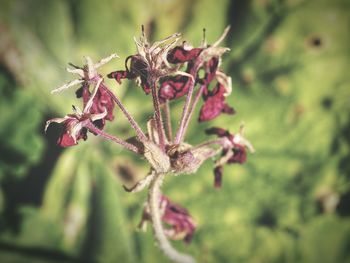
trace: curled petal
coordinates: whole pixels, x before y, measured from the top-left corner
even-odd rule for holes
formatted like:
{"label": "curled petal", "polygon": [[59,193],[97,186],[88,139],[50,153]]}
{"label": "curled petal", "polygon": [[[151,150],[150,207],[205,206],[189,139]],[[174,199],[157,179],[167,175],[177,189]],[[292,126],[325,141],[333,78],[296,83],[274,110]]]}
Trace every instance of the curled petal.
{"label": "curled petal", "polygon": [[208,87],[211,82],[215,79],[217,70],[219,65],[219,59],[218,57],[214,57],[208,61],[205,65],[205,70],[206,72],[204,80],[204,85],[206,85]]}
{"label": "curled petal", "polygon": [[91,118],[95,125],[101,129],[103,129],[105,124],[105,120],[113,121],[114,117],[113,112],[114,111],[115,103],[111,97],[108,93],[107,87],[102,83],[98,86],[98,82],[93,91],[96,95],[90,93],[88,85],[84,85],[75,92],[78,98],[82,97],[84,104],[84,112],[90,114]]}
{"label": "curled petal", "polygon": [[226,137],[230,136],[230,133],[226,130],[222,128],[216,127],[211,127],[213,128],[206,129],[205,132],[207,135],[217,135],[219,137]]}
{"label": "curled petal", "polygon": [[186,76],[180,75],[176,75],[178,76],[173,76],[165,78],[163,80],[160,86],[159,91],[159,98],[161,102],[163,102],[167,100],[171,100],[179,98],[183,96],[188,92],[190,84],[189,80],[191,79]]}
{"label": "curled petal", "polygon": [[67,133],[63,133],[59,138],[57,142],[57,144],[61,146],[62,147],[67,147],[76,145],[77,143],[71,135]]}
{"label": "curled petal", "polygon": [[233,114],[235,113],[234,109],[225,103],[225,98],[224,94],[225,92],[225,87],[218,83],[216,87],[211,91],[210,92],[207,88],[203,94],[203,98],[205,102],[200,111],[199,121],[201,122],[211,120],[222,114],[220,113]]}
{"label": "curled petal", "polygon": [[45,127],[44,131],[45,130],[46,133],[48,127],[52,122],[61,123],[62,123],[67,120],[67,116],[63,118],[54,118],[47,121],[46,122]]}
{"label": "curled petal", "polygon": [[177,46],[168,53],[167,58],[168,62],[175,64],[178,63],[182,63],[187,62],[193,60],[199,56],[203,49],[201,48],[195,48],[188,50],[180,46]]}
{"label": "curled petal", "polygon": [[239,163],[241,164],[245,162],[247,158],[247,153],[245,147],[241,145],[235,145],[234,149],[233,150],[233,155],[229,158],[227,163]]}
{"label": "curled petal", "polygon": [[162,219],[166,223],[172,227],[165,232],[170,238],[175,239],[182,239],[186,243],[190,243],[194,232],[196,227],[196,224],[186,209],[177,204],[172,202],[166,197],[162,195],[161,202],[165,207],[164,213]]}
{"label": "curled petal", "polygon": [[[170,238],[175,240],[182,239],[187,244],[191,242],[196,226],[195,222],[186,209],[182,207],[178,204],[172,202],[166,197],[163,194],[160,198],[159,207],[162,212],[162,221],[168,226],[164,230],[165,234]],[[141,221],[139,225],[141,229],[145,230],[147,221],[151,221],[151,217],[148,204],[146,204],[144,208]]]}
{"label": "curled petal", "polygon": [[219,83],[224,86],[226,91],[225,91],[224,95],[225,97],[229,96],[232,92],[232,81],[231,77],[228,76],[224,73],[218,70],[217,72],[216,70],[216,78]]}
{"label": "curled petal", "polygon": [[115,71],[108,74],[107,77],[111,79],[113,78],[114,79],[120,84],[121,84],[121,80],[124,79],[130,79],[131,77],[129,72],[125,70],[118,70],[120,71]]}

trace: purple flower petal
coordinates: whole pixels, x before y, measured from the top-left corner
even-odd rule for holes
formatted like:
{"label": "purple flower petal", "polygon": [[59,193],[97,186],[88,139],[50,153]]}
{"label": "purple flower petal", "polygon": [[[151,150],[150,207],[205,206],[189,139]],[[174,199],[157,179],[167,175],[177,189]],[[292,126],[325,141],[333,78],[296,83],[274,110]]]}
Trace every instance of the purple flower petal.
{"label": "purple flower petal", "polygon": [[204,49],[200,48],[195,48],[188,50],[187,50],[180,46],[177,46],[168,53],[167,59],[169,63],[173,63],[174,64],[187,62],[193,60],[198,57],[198,56],[201,52]]}
{"label": "purple flower petal", "polygon": [[225,103],[225,97],[224,95],[226,91],[224,86],[219,83],[218,83],[216,87],[211,91],[209,89],[205,89],[203,93],[204,104],[201,109],[200,111],[199,122],[208,121],[213,119],[220,115],[221,113],[234,114],[234,109],[229,106]]}
{"label": "purple flower petal", "polygon": [[185,95],[188,91],[190,82],[188,77],[180,75],[176,75],[178,76],[175,76],[164,78],[160,86],[159,91],[159,98],[162,103],[166,100],[171,100],[179,98]]}

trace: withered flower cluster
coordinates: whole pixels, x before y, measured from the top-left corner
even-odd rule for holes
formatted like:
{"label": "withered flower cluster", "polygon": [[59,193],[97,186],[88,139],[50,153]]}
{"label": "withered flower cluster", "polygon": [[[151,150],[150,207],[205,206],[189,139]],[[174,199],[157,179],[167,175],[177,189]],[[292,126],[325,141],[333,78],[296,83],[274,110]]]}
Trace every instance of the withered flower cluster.
{"label": "withered flower cluster", "polygon": [[[178,44],[181,35],[177,33],[150,45],[143,30],[141,37],[135,40],[137,53],[126,58],[124,70],[118,70],[107,74],[108,78],[115,79],[120,85],[123,80],[135,81],[142,89],[145,94],[151,96],[154,110],[147,123],[147,132],[144,132],[119,99],[104,82],[104,77],[97,72],[100,67],[118,56],[113,54],[94,64],[90,57],[85,57],[86,63],[82,68],[71,64],[71,68],[67,68],[68,72],[78,75],[78,78],[52,91],[58,92],[77,85],[81,86],[76,90],[76,97],[82,99],[83,111],[73,105],[73,113],[69,114],[62,118],[55,118],[47,121],[45,129],[53,122],[61,123],[64,127],[63,132],[58,140],[58,144],[63,147],[76,145],[80,139],[86,140],[88,132],[118,144],[126,149],[144,157],[150,164],[150,173],[130,188],[123,187],[129,192],[139,192],[147,187],[149,195],[143,213],[140,227],[145,228],[147,221],[151,222],[155,235],[160,247],[169,258],[176,262],[194,262],[193,258],[174,249],[167,238],[182,239],[188,244],[191,240],[197,225],[186,209],[172,202],[160,192],[160,187],[166,175],[194,174],[205,160],[215,158],[214,171],[214,187],[221,187],[223,168],[224,164],[241,163],[246,162],[247,150],[254,152],[252,145],[244,138],[242,128],[238,134],[233,134],[222,128],[214,127],[206,130],[207,135],[216,135],[216,138],[194,146],[185,141],[185,135],[197,104],[201,104],[198,121],[203,122],[212,120],[222,114],[235,114],[234,109],[226,103],[226,98],[232,93],[231,78],[224,73],[220,67],[222,55],[230,49],[219,46],[229,31],[228,26],[221,37],[211,45],[207,44],[204,36],[201,46],[194,48],[185,42]],[[135,132],[134,137],[123,139],[104,131],[106,121],[113,121],[115,105],[119,108],[128,121]],[[171,123],[170,101],[182,99],[184,104],[179,124],[174,135]]]}

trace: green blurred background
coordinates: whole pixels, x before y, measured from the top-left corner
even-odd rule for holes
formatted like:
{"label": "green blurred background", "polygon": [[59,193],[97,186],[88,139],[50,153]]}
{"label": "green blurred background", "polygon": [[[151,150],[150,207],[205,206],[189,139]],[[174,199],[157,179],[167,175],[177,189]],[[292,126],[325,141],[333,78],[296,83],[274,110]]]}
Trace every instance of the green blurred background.
{"label": "green blurred background", "polygon": [[[55,145],[61,126],[53,124],[44,135],[44,124],[47,119],[64,115],[71,110],[71,104],[79,105],[73,89],[53,96],[49,91],[73,77],[63,70],[68,62],[81,65],[83,55],[90,55],[95,61],[115,51],[122,57],[103,68],[103,73],[123,68],[125,57],[136,52],[132,37],[140,35],[140,25],[145,24],[152,41],[176,32],[183,32],[184,38],[196,46],[200,44],[203,26],[207,29],[208,43],[214,43],[226,25],[231,24],[231,31],[224,44],[232,49],[224,58],[222,67],[233,78],[233,94],[227,99],[237,112],[235,116],[222,116],[211,123],[197,124],[193,121],[186,141],[196,144],[205,138],[202,130],[211,126],[223,126],[236,133],[241,122],[245,123],[247,136],[257,149],[245,165],[227,166],[224,172],[223,187],[219,190],[213,188],[212,162],[208,162],[194,175],[167,178],[164,185],[165,194],[189,209],[199,225],[191,245],[187,246],[178,241],[173,245],[197,257],[198,262],[341,262],[350,262],[350,158],[349,154],[350,138],[350,2],[345,0],[253,0],[249,1],[209,0],[198,1],[175,0],[132,1],[102,0],[1,0],[0,11],[0,262],[168,262],[155,245],[150,228],[146,233],[136,232],[146,193],[130,194],[123,191],[121,184],[131,184],[147,173],[147,163],[90,134],[88,141],[65,150]],[[120,87],[109,81],[112,88],[143,127],[151,112],[151,100],[140,89],[126,82]],[[116,110],[116,120],[107,124],[107,131],[125,138],[133,134],[121,113]],[[179,116],[182,100],[172,103],[174,116]]]}

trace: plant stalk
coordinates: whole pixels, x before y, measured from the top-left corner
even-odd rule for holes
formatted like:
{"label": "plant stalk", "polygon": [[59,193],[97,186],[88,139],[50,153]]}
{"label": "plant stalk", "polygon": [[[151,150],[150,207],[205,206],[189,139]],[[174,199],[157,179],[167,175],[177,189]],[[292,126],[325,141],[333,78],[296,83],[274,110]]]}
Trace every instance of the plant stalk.
{"label": "plant stalk", "polygon": [[164,174],[156,174],[152,181],[150,185],[149,192],[148,200],[152,221],[153,228],[155,236],[160,248],[168,258],[177,263],[195,263],[195,260],[191,256],[179,252],[171,245],[164,232],[161,219],[160,202],[161,191],[160,190],[161,185],[164,178]]}

